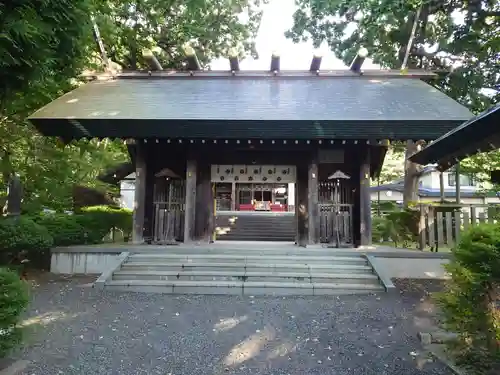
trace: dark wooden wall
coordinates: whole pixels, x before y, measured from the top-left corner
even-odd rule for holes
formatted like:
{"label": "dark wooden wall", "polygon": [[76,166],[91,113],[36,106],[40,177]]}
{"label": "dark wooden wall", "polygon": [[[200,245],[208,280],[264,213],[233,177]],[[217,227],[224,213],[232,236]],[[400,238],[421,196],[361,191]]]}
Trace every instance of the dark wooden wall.
{"label": "dark wooden wall", "polygon": [[[135,149],[135,161],[145,171],[140,178],[138,185],[141,190],[136,191],[137,205],[143,205],[137,210],[135,224],[135,239],[139,242],[152,238],[153,227],[153,197],[154,175],[165,168],[169,169],[181,178],[186,179],[186,189],[190,189],[192,201],[186,197],[186,220],[192,215],[192,222],[186,223],[190,239],[209,241],[213,230],[213,193],[210,178],[210,164],[282,164],[295,165],[297,169],[296,206],[298,228],[298,236],[301,243],[319,243],[319,232],[315,207],[318,203],[318,194],[310,191],[309,186],[317,189],[320,181],[327,181],[328,176],[339,170],[351,176],[350,182],[353,187],[353,216],[354,242],[357,246],[371,244],[371,218],[369,218],[369,180],[365,179],[366,173],[370,174],[373,162],[370,158],[370,145],[323,145],[321,149],[344,149],[344,164],[318,164],[318,145],[297,145],[292,143],[271,145],[245,144],[235,145],[215,144],[208,140],[203,144],[167,143],[163,140],[158,142],[137,142]],[[191,173],[186,168],[189,163]],[[302,204],[303,212],[299,211]]]}

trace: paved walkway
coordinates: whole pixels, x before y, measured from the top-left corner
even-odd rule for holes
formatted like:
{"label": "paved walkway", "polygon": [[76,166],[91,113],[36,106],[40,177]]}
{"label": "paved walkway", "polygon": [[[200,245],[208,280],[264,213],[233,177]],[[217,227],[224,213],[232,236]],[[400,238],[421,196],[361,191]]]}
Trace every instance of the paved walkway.
{"label": "paved walkway", "polygon": [[18,356],[32,362],[22,375],[101,375],[110,374],[209,375],[230,374],[357,375],[452,375],[441,363],[423,361],[419,356],[419,344],[416,339],[416,310],[421,298],[409,299],[397,295],[294,298],[251,298],[208,296],[176,296],[152,294],[100,292],[73,282],[52,283],[38,287],[26,325],[32,329],[27,348]]}

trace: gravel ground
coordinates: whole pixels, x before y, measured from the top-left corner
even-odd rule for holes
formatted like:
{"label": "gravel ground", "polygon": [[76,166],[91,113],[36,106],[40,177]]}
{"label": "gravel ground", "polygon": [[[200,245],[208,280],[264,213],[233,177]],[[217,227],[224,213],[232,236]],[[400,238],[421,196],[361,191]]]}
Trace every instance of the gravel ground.
{"label": "gravel ground", "polygon": [[419,353],[420,347],[417,341],[414,312],[420,302],[419,296],[386,295],[292,298],[256,298],[205,296],[175,296],[154,294],[103,292],[85,286],[85,280],[60,280],[41,284],[35,289],[33,304],[26,323],[29,334],[27,346],[17,357],[32,361],[23,375],[159,374],[164,375],[273,374],[313,374],[432,375],[451,375],[450,371],[440,363],[431,361]]}

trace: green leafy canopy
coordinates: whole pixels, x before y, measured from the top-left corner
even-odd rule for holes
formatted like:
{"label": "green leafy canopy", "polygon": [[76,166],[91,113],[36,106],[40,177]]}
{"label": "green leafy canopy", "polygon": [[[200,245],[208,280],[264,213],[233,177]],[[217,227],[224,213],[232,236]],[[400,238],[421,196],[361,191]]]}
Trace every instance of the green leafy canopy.
{"label": "green leafy canopy", "polygon": [[[402,64],[418,8],[421,7],[414,42],[409,54],[408,67],[433,69],[448,72],[430,83],[437,88],[469,108],[475,113],[481,112],[500,100],[500,93],[492,89],[498,84],[500,69],[499,55],[500,47],[500,3],[495,0],[335,0],[328,1],[315,0],[297,0],[298,8],[294,15],[294,25],[285,35],[296,42],[310,40],[318,47],[324,43],[348,66],[362,45],[367,48],[374,63],[379,64],[383,67],[399,69]],[[463,173],[478,171],[485,174],[500,163],[500,153],[494,152],[469,159],[464,164]],[[392,168],[385,168],[384,175],[387,170],[390,176],[383,176],[382,180],[390,180],[394,175]],[[402,175],[404,171],[398,170],[396,174]]]}

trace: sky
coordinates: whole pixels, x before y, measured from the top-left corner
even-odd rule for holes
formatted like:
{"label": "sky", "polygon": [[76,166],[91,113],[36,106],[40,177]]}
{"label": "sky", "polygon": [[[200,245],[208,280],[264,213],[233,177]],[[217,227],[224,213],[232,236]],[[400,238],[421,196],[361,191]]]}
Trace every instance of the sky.
{"label": "sky", "polygon": [[[269,4],[263,6],[263,15],[260,28],[256,40],[256,47],[259,54],[259,60],[247,58],[240,62],[240,70],[269,70],[273,51],[277,51],[280,56],[280,70],[308,70],[313,56],[315,52],[319,52],[323,57],[321,67],[322,70],[331,69],[348,69],[341,60],[337,59],[332,52],[329,51],[327,46],[322,46],[319,50],[315,50],[311,41],[295,44],[289,39],[285,38],[284,33],[293,26],[293,14],[296,8],[294,0],[271,0]],[[226,59],[220,59],[212,62],[211,66],[212,70],[229,70],[229,61]],[[362,67],[367,69],[379,67],[374,65],[367,59]]]}

